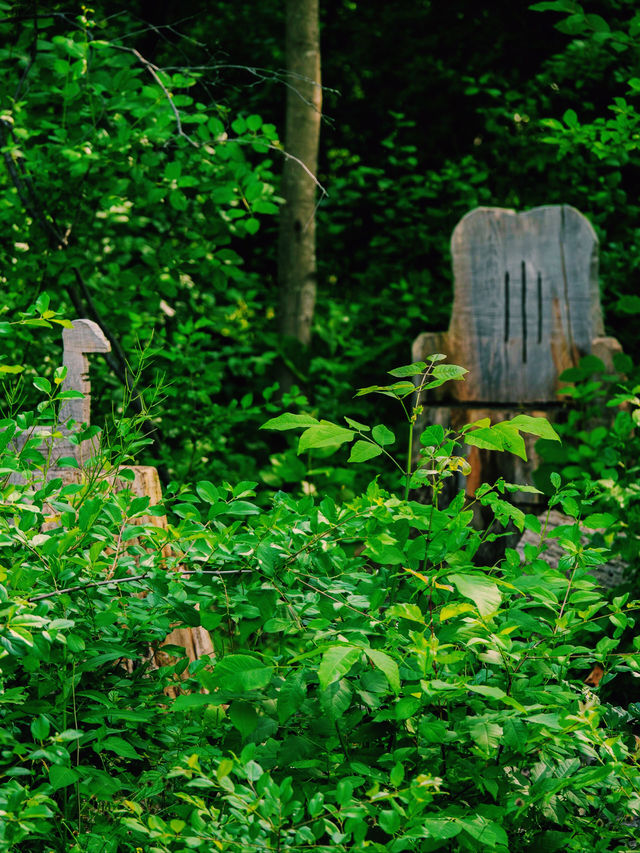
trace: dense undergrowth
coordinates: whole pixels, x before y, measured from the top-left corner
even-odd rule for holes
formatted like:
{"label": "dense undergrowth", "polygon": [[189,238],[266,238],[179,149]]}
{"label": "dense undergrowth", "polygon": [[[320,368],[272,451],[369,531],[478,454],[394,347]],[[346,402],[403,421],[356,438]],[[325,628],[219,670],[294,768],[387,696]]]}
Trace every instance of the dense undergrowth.
{"label": "dense undergrowth", "polygon": [[[35,411],[15,412],[0,422],[0,614],[0,850],[30,853],[219,850],[305,851],[632,850],[640,807],[640,782],[636,737],[640,704],[605,702],[582,682],[597,662],[606,672],[601,684],[633,679],[640,669],[633,624],[640,603],[625,593],[608,599],[589,573],[609,552],[581,542],[578,515],[591,513],[590,498],[552,474],[550,503],[577,519],[552,532],[565,553],[557,569],[545,561],[546,522],[516,509],[506,498],[516,487],[501,481],[479,487],[475,500],[492,508],[496,521],[490,532],[472,528],[472,510],[460,492],[448,506],[438,504],[439,485],[456,471],[466,471],[465,442],[523,454],[522,431],[556,442],[555,432],[544,419],[520,417],[494,427],[479,423],[454,434],[432,426],[423,433],[420,468],[411,472],[410,435],[397,436],[384,424],[334,423],[301,413],[279,414],[264,425],[275,430],[301,430],[298,453],[350,444],[352,465],[376,459],[381,473],[364,490],[345,499],[305,493],[302,485],[259,498],[255,482],[200,482],[167,489],[162,507],[112,484],[141,440],[134,420],[118,419],[101,451],[74,484],[50,479],[33,425],[57,422],[63,370],[53,385],[36,382],[42,400]],[[363,390],[390,395],[405,409],[409,434],[414,420],[412,379],[427,387],[462,378],[464,371],[433,359],[393,371],[392,384]],[[175,625],[205,627],[211,634],[215,654],[190,663],[178,647],[157,666],[153,654]],[[512,549],[495,566],[478,565],[480,542],[500,535],[508,523],[539,534],[539,545],[526,547],[524,560]],[[34,311],[22,320],[21,330],[59,319],[52,311]],[[431,503],[413,501],[411,488],[431,484]],[[167,512],[167,530],[139,521],[143,516]]]}

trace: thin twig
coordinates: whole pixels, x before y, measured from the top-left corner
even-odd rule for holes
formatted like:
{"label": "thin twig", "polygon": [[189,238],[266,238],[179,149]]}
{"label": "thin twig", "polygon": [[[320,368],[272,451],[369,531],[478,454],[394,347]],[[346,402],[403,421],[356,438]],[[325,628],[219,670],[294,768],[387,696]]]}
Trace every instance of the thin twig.
{"label": "thin twig", "polygon": [[[136,576],[129,576],[121,578],[97,581],[65,588],[27,598],[28,603],[55,597],[59,595],[109,585],[140,581],[151,577],[151,574],[149,572]],[[253,573],[253,570],[203,570],[179,571],[179,577],[184,577],[198,574],[211,575],[215,576],[233,574]]]}
{"label": "thin twig", "polygon": [[137,49],[123,46],[113,43],[109,43],[109,47],[113,49],[128,53],[136,57],[151,75],[161,89],[173,113],[175,118],[178,135],[183,137],[194,147],[198,148],[201,146],[184,131],[180,114],[173,100],[172,94],[166,87],[162,81],[159,72],[162,70],[145,58]]}

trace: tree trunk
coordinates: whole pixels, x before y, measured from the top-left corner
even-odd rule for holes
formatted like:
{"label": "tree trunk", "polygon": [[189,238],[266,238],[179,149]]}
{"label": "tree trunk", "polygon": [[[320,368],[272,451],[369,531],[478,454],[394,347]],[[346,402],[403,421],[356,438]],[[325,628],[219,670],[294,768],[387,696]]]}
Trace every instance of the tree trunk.
{"label": "tree trunk", "polygon": [[[322,98],[320,63],[319,24],[319,0],[286,0],[286,52],[288,88],[287,95],[285,146],[287,154],[283,171],[282,193],[285,200],[281,213],[279,241],[278,273],[280,296],[280,332],[284,339],[294,339],[305,349],[309,345],[316,297],[316,260],[315,227],[316,184],[312,176],[317,170]],[[290,385],[290,374],[283,384]]]}

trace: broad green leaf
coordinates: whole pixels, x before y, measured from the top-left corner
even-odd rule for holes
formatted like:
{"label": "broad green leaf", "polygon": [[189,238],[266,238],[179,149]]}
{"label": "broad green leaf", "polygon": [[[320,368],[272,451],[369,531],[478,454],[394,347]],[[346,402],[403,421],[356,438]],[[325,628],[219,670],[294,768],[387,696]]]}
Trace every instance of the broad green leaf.
{"label": "broad green leaf", "polygon": [[182,711],[194,708],[200,708],[208,705],[212,703],[212,697],[209,695],[197,693],[191,694],[180,694],[170,706],[170,710],[175,711]]}
{"label": "broad green leaf", "polygon": [[418,605],[407,603],[401,603],[391,606],[386,614],[387,618],[394,619],[402,618],[421,624],[425,624],[425,617]]}
{"label": "broad green leaf", "polygon": [[441,425],[437,424],[428,426],[420,435],[420,443],[424,446],[430,447],[431,446],[437,446],[441,444],[445,436],[444,429]]}
{"label": "broad green leaf", "polygon": [[510,422],[496,424],[492,429],[500,434],[504,441],[504,449],[527,461],[526,450],[524,441],[517,428],[513,426]]}
{"label": "broad green leaf", "polygon": [[234,693],[263,689],[270,683],[274,668],[265,664],[259,659],[251,655],[237,654],[225,655],[216,665],[212,675],[212,682],[217,686]]}
{"label": "broad green leaf", "polygon": [[616,523],[616,517],[608,513],[594,513],[587,516],[583,521],[583,525],[588,528],[592,529],[607,528]]}
{"label": "broad green leaf", "polygon": [[508,695],[501,688],[483,684],[474,684],[468,683],[466,686],[469,691],[495,699],[503,699]]}
{"label": "broad green leaf", "polygon": [[456,821],[471,837],[478,844],[478,848],[484,851],[488,851],[498,847],[502,850],[508,850],[509,839],[503,828],[498,824],[480,815],[475,815],[474,817],[464,818],[457,817]]}
{"label": "broad green leaf", "polygon": [[570,13],[574,13],[578,7],[576,0],[545,0],[545,2],[539,2],[529,6],[528,8],[533,11],[553,11]]}
{"label": "broad green leaf", "polygon": [[54,790],[58,790],[73,784],[80,778],[80,774],[75,769],[59,765],[52,765],[49,769],[49,780]]}
{"label": "broad green leaf", "polygon": [[416,362],[409,365],[400,367],[387,372],[394,377],[402,378],[421,374],[427,370],[427,364],[424,362]]}
{"label": "broad green leaf", "polygon": [[205,502],[210,504],[214,504],[221,498],[218,489],[209,481],[199,481],[196,485],[195,490],[199,497]]}
{"label": "broad green leaf", "polygon": [[513,418],[507,422],[521,431],[530,434],[549,440],[561,441],[560,437],[546,418],[542,417],[536,417],[520,414]]}
{"label": "broad green leaf", "polygon": [[99,751],[107,750],[125,758],[138,759],[143,758],[128,741],[121,737],[113,736],[97,742],[96,747]]}
{"label": "broad green leaf", "polygon": [[383,451],[379,446],[368,441],[359,440],[354,443],[349,457],[348,462],[363,462],[381,455]]}
{"label": "broad green leaf", "polygon": [[478,747],[486,754],[492,749],[497,748],[503,731],[501,726],[483,719],[477,719],[470,724],[470,735]]}
{"label": "broad green leaf", "polygon": [[35,740],[43,740],[48,736],[50,729],[50,725],[48,719],[43,715],[41,714],[31,722],[31,733]]}
{"label": "broad green leaf", "polygon": [[236,500],[227,504],[226,509],[222,510],[219,514],[226,514],[236,516],[244,516],[260,514],[261,511],[259,507],[247,501]]}
{"label": "broad green leaf", "polygon": [[42,377],[35,377],[33,380],[33,385],[39,390],[46,394],[50,394],[52,389],[51,384],[46,378]]}
{"label": "broad green leaf", "polygon": [[432,374],[435,379],[447,381],[453,380],[458,381],[463,379],[468,370],[465,368],[457,365],[449,364],[438,364],[433,367]]}
{"label": "broad green leaf", "polygon": [[396,439],[394,433],[385,426],[383,425],[376,425],[372,431],[372,437],[377,443],[383,446],[393,444]]}
{"label": "broad green leaf", "polygon": [[316,448],[337,447],[344,443],[352,440],[355,434],[353,431],[331,423],[322,421],[317,426],[313,426],[305,430],[300,437],[298,448],[298,455],[308,450]]}
{"label": "broad green leaf", "polygon": [[500,434],[495,432],[492,427],[481,427],[468,432],[464,436],[464,442],[469,445],[476,446],[482,449],[496,450],[501,451],[505,449],[504,437]]}
{"label": "broad green leaf", "polygon": [[439,841],[441,841],[453,838],[460,834],[462,830],[462,826],[453,818],[448,819],[444,818],[437,818],[425,817],[421,819],[421,828],[426,838],[430,838]]}
{"label": "broad green leaf", "polygon": [[[405,563],[405,556],[402,550],[385,534],[368,538],[363,553],[379,563],[392,565]],[[384,541],[387,539],[391,541]]]}
{"label": "broad green leaf", "polygon": [[304,427],[309,427],[320,423],[318,420],[307,414],[285,413],[269,420],[262,425],[259,429],[268,429],[281,431]]}
{"label": "broad green leaf", "polygon": [[496,584],[488,578],[479,575],[461,574],[453,574],[448,576],[451,583],[455,585],[461,595],[473,601],[482,617],[487,618],[493,615],[498,609],[502,600],[501,594]]}
{"label": "broad green leaf", "polygon": [[370,431],[370,427],[367,425],[361,423],[350,418],[345,416],[344,420],[345,420],[350,427],[357,431],[366,432]]}
{"label": "broad green leaf", "polygon": [[343,678],[338,681],[334,681],[327,686],[326,690],[322,691],[320,695],[320,703],[325,712],[330,719],[335,720],[339,719],[346,711],[349,707],[353,694],[352,688],[347,680]]}
{"label": "broad green leaf", "polygon": [[378,393],[396,398],[402,398],[416,392],[416,388],[412,382],[405,381],[386,386],[369,386],[365,388],[359,389],[355,396],[361,396],[372,393]]}
{"label": "broad green leaf", "polygon": [[457,616],[463,613],[473,611],[475,607],[467,602],[457,602],[445,605],[442,608],[439,615],[440,621],[445,621],[450,618]]}
{"label": "broad green leaf", "polygon": [[18,374],[24,370],[24,366],[20,365],[4,365],[0,364],[0,373],[13,374]]}
{"label": "broad green leaf", "polygon": [[348,645],[336,645],[328,648],[324,653],[318,669],[318,677],[321,690],[326,690],[329,684],[340,679],[349,672],[358,659],[362,656],[362,651],[360,648]]}
{"label": "broad green leaf", "polygon": [[278,689],[276,706],[279,723],[283,723],[293,715],[300,707],[305,698],[305,694],[304,683],[293,674],[288,676],[286,682]]}
{"label": "broad green leaf", "polygon": [[379,650],[365,647],[364,651],[375,667],[379,669],[386,677],[392,690],[397,693],[400,691],[400,682],[398,666],[396,662],[387,654]]}
{"label": "broad green leaf", "polygon": [[241,702],[233,701],[228,710],[228,716],[234,726],[240,733],[243,739],[246,739],[256,728],[258,724],[258,716],[256,711],[254,705],[246,702]]}

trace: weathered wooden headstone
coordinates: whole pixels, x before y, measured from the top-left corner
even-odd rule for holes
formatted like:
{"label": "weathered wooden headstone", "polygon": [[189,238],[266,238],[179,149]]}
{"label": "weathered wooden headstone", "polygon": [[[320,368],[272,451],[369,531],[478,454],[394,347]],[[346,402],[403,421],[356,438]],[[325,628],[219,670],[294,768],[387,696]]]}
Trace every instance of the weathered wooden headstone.
{"label": "weathered wooden headstone", "polygon": [[[437,422],[456,427],[489,416],[494,423],[524,411],[529,414],[553,416],[561,372],[577,364],[582,356],[594,352],[606,362],[619,345],[614,339],[605,338],[598,284],[598,239],[589,221],[572,206],[551,204],[522,213],[500,208],[478,208],[465,215],[454,230],[451,243],[454,283],[454,301],[448,332],[424,333],[415,340],[411,354],[416,362],[437,351],[446,354],[449,360],[470,370],[464,381],[451,383],[444,392],[450,396],[424,411],[424,423]],[[529,442],[527,464],[510,455],[471,449],[472,476],[467,480],[467,493],[471,495],[480,482],[502,474],[508,481],[530,482],[531,471],[538,465],[533,448],[536,439]]]}
{"label": "weathered wooden headstone", "polygon": [[[79,479],[78,469],[67,466],[60,466],[60,460],[67,458],[75,459],[79,466],[85,465],[98,449],[93,440],[85,440],[78,444],[71,441],[70,436],[85,424],[90,424],[90,408],[91,404],[88,354],[109,352],[112,347],[97,324],[90,320],[80,319],[73,321],[73,327],[63,329],[63,365],[68,369],[61,390],[82,392],[85,397],[66,400],[61,404],[59,421],[54,427],[38,426],[21,434],[16,443],[20,451],[27,441],[35,437],[40,439],[40,451],[47,461],[46,478],[50,480],[60,476],[66,483]],[[13,482],[24,481],[16,475],[11,478]]]}
{"label": "weathered wooden headstone", "polygon": [[[20,436],[18,447],[35,435],[41,439],[40,451],[50,460],[45,474],[48,480],[59,477],[66,483],[82,481],[83,468],[97,452],[98,444],[90,439],[76,443],[71,443],[70,436],[81,427],[91,425],[91,388],[88,354],[109,352],[111,347],[100,327],[92,321],[85,319],[74,320],[72,328],[63,329],[63,364],[68,369],[61,389],[79,391],[84,396],[66,400],[61,404],[59,422],[55,428],[39,427]],[[133,473],[133,480],[119,478],[119,471],[104,473],[116,491],[129,490],[136,497],[148,496],[150,506],[162,504],[162,490],[157,469],[151,466],[123,466]],[[213,647],[208,633],[203,627],[175,628],[165,640],[165,644],[182,646],[191,662],[203,654],[213,654]],[[166,529],[167,517],[154,515],[137,518],[140,524],[149,524]],[[158,666],[165,665],[172,660],[162,649],[155,651],[154,658]],[[60,466],[59,461],[66,457],[74,457],[79,467]],[[170,554],[166,545],[162,552],[166,559]]]}

